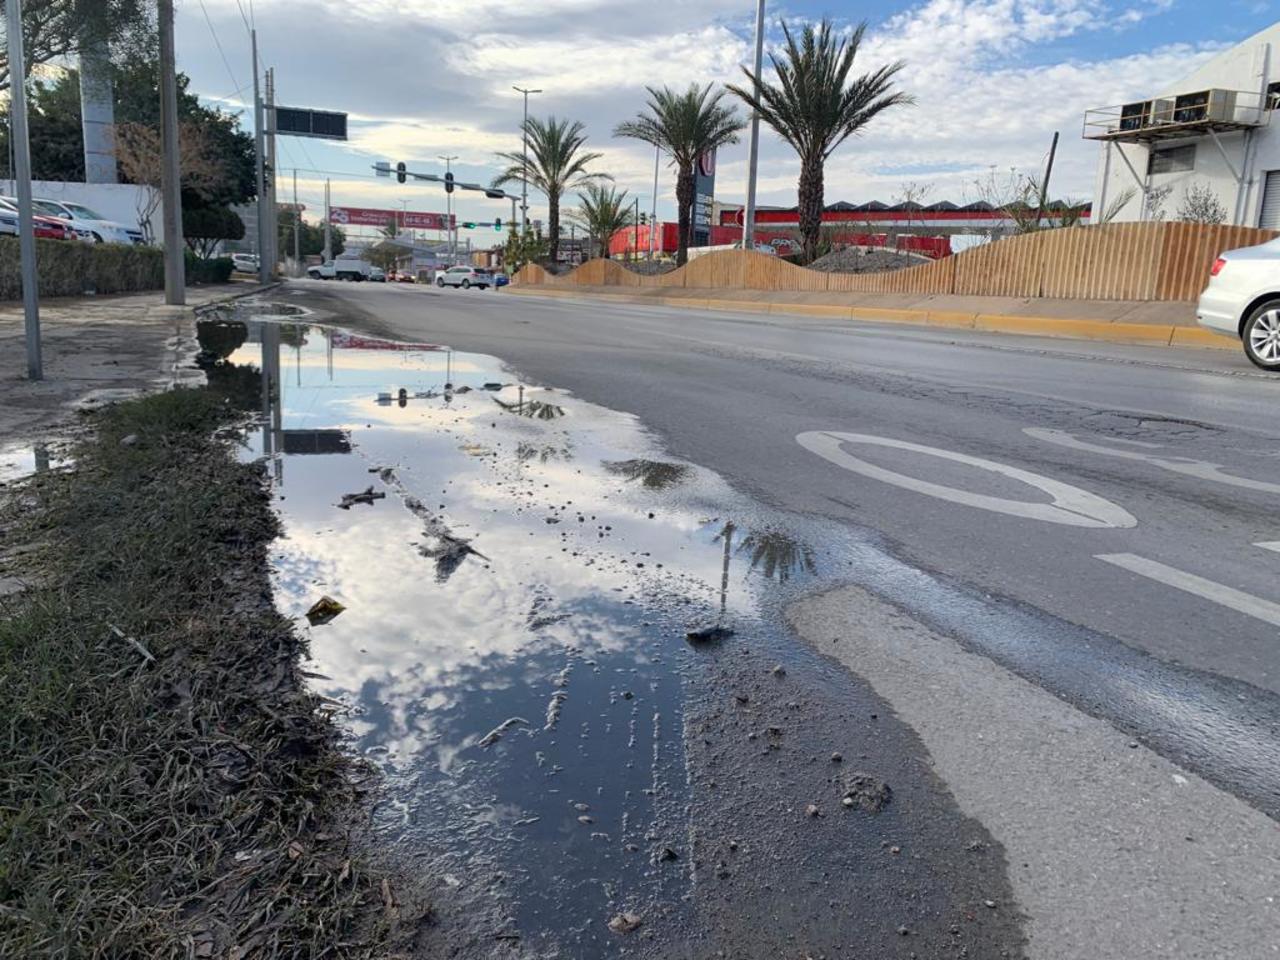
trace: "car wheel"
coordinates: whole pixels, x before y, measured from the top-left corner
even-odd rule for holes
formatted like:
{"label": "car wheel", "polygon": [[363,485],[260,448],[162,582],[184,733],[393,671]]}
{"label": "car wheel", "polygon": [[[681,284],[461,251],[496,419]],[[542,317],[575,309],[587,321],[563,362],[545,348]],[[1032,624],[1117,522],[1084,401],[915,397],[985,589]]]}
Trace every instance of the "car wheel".
{"label": "car wheel", "polygon": [[443,278],[437,278],[436,285],[440,288],[444,288],[445,282]]}
{"label": "car wheel", "polygon": [[469,279],[462,279],[461,285],[463,289],[469,289],[471,285]]}
{"label": "car wheel", "polygon": [[1245,324],[1242,335],[1244,350],[1249,359],[1258,367],[1273,372],[1280,372],[1280,300],[1273,300],[1265,303],[1256,309]]}
{"label": "car wheel", "polygon": [[92,232],[92,237],[94,243],[100,244],[104,242],[102,236],[96,232]]}

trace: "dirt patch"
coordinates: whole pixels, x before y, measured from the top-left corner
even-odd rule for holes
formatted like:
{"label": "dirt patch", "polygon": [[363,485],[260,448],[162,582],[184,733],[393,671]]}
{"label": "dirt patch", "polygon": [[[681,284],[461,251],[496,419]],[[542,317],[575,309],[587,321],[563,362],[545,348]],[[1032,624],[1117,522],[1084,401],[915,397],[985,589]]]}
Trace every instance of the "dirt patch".
{"label": "dirt patch", "polygon": [[855,246],[834,251],[819,258],[809,265],[809,269],[832,273],[863,273],[890,272],[931,262],[924,258],[910,254],[884,250],[864,250]]}
{"label": "dirt patch", "polygon": [[368,769],[341,752],[325,701],[305,691],[296,664],[302,646],[291,622],[273,610],[267,576],[266,546],[278,530],[259,467],[236,462],[229,445],[210,438],[231,427],[235,407],[217,390],[173,391],[120,404],[90,418],[91,435],[72,450],[74,469],[46,471],[7,489],[0,529],[3,544],[33,544],[1,573],[39,584],[0,601],[0,738],[0,955],[19,957],[386,957],[419,933],[425,910],[412,894],[364,852],[355,818],[372,783]]}
{"label": "dirt patch", "polygon": [[638,261],[619,261],[620,265],[631,272],[643,275],[659,275],[672,272],[678,268],[673,260],[640,260]]}

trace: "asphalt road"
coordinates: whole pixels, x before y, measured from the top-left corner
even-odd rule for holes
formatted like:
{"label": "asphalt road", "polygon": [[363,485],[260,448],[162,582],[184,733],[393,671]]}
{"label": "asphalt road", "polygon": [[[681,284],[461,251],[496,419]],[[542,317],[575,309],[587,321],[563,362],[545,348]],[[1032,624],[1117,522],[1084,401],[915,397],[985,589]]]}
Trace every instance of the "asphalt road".
{"label": "asphalt road", "polygon": [[[921,656],[956,676],[939,636],[1001,671],[975,674],[964,698],[1071,731],[1061,748],[1151,748],[1145,775],[1125,772],[1085,821],[1133,833],[1135,863],[1184,881],[1161,880],[1147,909],[1152,930],[1197,910],[1199,927],[1176,944],[1180,956],[1220,955],[1210,945],[1228,942],[1213,921],[1278,930],[1274,897],[1264,907],[1246,894],[1210,908],[1197,900],[1207,884],[1246,891],[1280,878],[1275,822],[1280,810],[1280,379],[1254,370],[1240,353],[1122,346],[907,327],[532,297],[497,292],[305,282],[291,283],[287,296],[337,322],[496,356],[524,377],[636,416],[673,455],[712,469],[757,500],[847,546],[848,583],[871,594],[794,616],[801,633],[885,620],[882,601],[911,618]],[[1193,804],[1169,797],[1163,827],[1188,841],[1226,823],[1248,845],[1267,830],[1268,844],[1250,848],[1259,859],[1206,878],[1169,859],[1165,833],[1135,826],[1164,783],[1186,784],[1186,772],[1205,790]],[[864,673],[918,730],[944,769],[955,745],[928,737],[932,725],[960,724],[965,703],[893,690],[905,671],[886,667],[878,682],[873,665],[884,652],[866,640]],[[1046,796],[1060,795],[1072,773],[1047,769],[1034,724],[1007,751],[1010,785],[1042,783]],[[1033,819],[1031,847],[1062,852],[1045,870],[1069,878],[1074,826],[1067,819],[1035,835],[1048,806]],[[1094,883],[1100,897],[1072,909],[1099,911],[1118,885],[1141,883],[1100,865],[1096,857],[1078,866],[1080,890]],[[958,764],[952,786],[986,820],[980,791],[965,787],[993,779]],[[1038,936],[1077,938],[1061,955],[1078,957],[1083,932],[1049,923]],[[1029,692],[1011,697],[1002,676],[1030,681]],[[1027,705],[1046,692],[1064,713]],[[1022,857],[1016,828],[1003,838],[1013,858]],[[841,658],[858,674],[859,658],[848,651]],[[1274,956],[1271,947],[1238,955]],[[1098,725],[1077,730],[1075,716]]]}

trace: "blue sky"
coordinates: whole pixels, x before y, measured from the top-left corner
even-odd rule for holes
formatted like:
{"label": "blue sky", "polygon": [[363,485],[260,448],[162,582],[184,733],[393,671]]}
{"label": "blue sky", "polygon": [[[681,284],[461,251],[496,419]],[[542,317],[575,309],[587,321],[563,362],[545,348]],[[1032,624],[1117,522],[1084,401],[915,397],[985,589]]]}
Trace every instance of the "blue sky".
{"label": "blue sky", "polygon": [[[345,110],[352,114],[352,142],[340,144],[280,138],[282,172],[297,166],[300,198],[314,212],[321,204],[324,177],[332,177],[334,204],[444,211],[441,189],[374,179],[369,168],[376,159],[404,160],[419,170],[443,170],[438,154],[461,154],[454,167],[459,178],[487,182],[496,170],[495,150],[518,149],[521,100],[509,87],[516,83],[546,90],[531,100],[531,112],[581,118],[605,169],[647,209],[653,193],[653,153],[648,147],[609,136],[614,125],[643,108],[645,85],[736,81],[748,56],[754,13],[753,0],[666,1],[646,7],[631,0],[471,0],[466,9],[433,0],[309,0],[308,4],[268,0],[185,0],[178,13],[178,61],[201,95],[233,107],[248,102],[249,50],[246,20],[252,12],[264,61],[276,68],[279,103]],[[828,164],[826,201],[892,200],[912,181],[934,200],[975,200],[979,181],[1013,169],[1031,172],[1041,164],[1054,129],[1063,134],[1053,194],[1088,199],[1098,148],[1078,137],[1083,110],[1148,94],[1188,73],[1204,60],[1280,19],[1280,3],[1251,0],[896,0],[880,3],[787,1],[768,3],[769,41],[777,43],[779,18],[795,23],[829,14],[840,26],[869,21],[868,39],[859,60],[867,70],[892,57],[906,60],[901,85],[919,99],[916,106],[884,117],[838,151]],[[793,205],[797,167],[793,153],[765,128],[761,148],[761,203]],[[745,188],[746,140],[720,154],[717,197],[739,201]],[[460,220],[509,216],[510,205],[456,194]],[[659,216],[673,217],[673,176],[663,168],[658,191]],[[543,216],[543,199],[531,197],[531,216]],[[480,230],[476,242],[491,242],[495,235]]]}

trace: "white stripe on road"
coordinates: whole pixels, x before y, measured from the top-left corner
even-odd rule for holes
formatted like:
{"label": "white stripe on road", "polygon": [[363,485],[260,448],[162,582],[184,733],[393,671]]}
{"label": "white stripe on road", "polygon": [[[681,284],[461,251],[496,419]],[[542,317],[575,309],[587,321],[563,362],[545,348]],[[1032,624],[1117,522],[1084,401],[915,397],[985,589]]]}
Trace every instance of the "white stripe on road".
{"label": "white stripe on road", "polygon": [[1119,553],[1095,555],[1095,558],[1164,584],[1211,601],[1220,605],[1280,627],[1280,604],[1259,598],[1239,590],[1134,554]]}
{"label": "white stripe on road", "polygon": [[1267,542],[1259,542],[1254,544],[1254,546],[1264,549],[1280,553],[1280,541],[1269,541]]}
{"label": "white stripe on road", "polygon": [[[796,440],[802,447],[851,472],[943,500],[1003,514],[1067,525],[1094,528],[1134,528],[1138,522],[1130,513],[1108,500],[1080,488],[1002,463],[948,450],[875,435],[841,432],[811,431],[796,435]],[[971,492],[889,470],[852,455],[842,448],[844,444],[878,446],[908,451],[962,464],[1019,481],[1044,492],[1053,499],[1050,503],[1024,501]]]}

